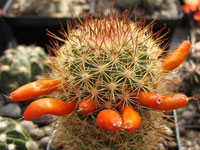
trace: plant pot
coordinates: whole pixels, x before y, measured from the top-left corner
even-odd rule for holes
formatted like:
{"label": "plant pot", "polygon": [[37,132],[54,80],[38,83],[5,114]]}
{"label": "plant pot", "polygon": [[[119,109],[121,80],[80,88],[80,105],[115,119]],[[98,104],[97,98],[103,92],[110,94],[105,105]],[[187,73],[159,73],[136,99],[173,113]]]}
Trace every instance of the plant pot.
{"label": "plant pot", "polygon": [[[13,5],[15,4],[15,0],[8,0],[4,7],[4,13],[3,15],[7,23],[12,26],[44,26],[48,27],[55,26],[60,26],[60,24],[65,24],[67,20],[71,20],[75,17],[73,16],[69,17],[65,16],[51,16],[45,15],[37,16],[40,14],[34,14],[34,11],[33,13],[25,14],[21,14],[15,15],[12,8],[14,7]],[[85,13],[89,13],[93,11],[94,8],[91,1],[89,12],[85,12]],[[77,16],[80,17],[81,19],[81,16]]]}
{"label": "plant pot", "polygon": [[[173,32],[174,28],[182,21],[184,14],[181,10],[180,7],[181,5],[179,0],[175,0],[177,11],[177,15],[172,18],[162,16],[158,16],[158,18],[147,14],[145,14],[145,9],[138,6],[132,6],[135,7],[131,9],[135,9],[136,7],[136,14],[139,19],[143,14],[144,14],[146,21],[147,24],[154,20],[155,20],[154,30],[157,31],[162,28],[163,28],[165,24],[167,28],[166,32],[169,28],[171,31],[169,32]],[[115,5],[115,1],[117,0],[106,1],[102,0],[95,0],[95,8],[97,8],[101,11],[102,10],[104,10],[107,15],[109,13],[107,13],[109,9],[108,8],[112,6],[113,2]],[[128,8],[121,8],[114,5],[114,9],[119,10],[121,12],[126,11],[124,10],[129,9],[132,7]],[[98,5],[102,2],[102,7]],[[153,11],[153,10],[154,9],[150,10]]]}
{"label": "plant pot", "polygon": [[[24,44],[29,45],[34,43],[35,44],[39,46],[45,47],[48,42],[50,38],[46,35],[47,31],[47,29],[52,32],[57,34],[63,24],[64,27],[66,27],[66,22],[71,20],[72,22],[73,18],[65,17],[59,18],[44,16],[25,15],[21,16],[11,16],[10,13],[12,6],[15,1],[16,0],[7,0],[7,2],[4,7],[4,11],[3,16],[7,25],[12,32],[13,36],[16,40],[18,44]],[[94,8],[94,7],[91,1],[90,12],[92,12]]]}
{"label": "plant pot", "polygon": [[[8,48],[11,44],[12,38],[12,36],[13,38],[12,33],[10,29],[6,24],[5,20],[0,13],[0,55],[2,55],[4,50]],[[0,10],[1,12],[1,8]]]}

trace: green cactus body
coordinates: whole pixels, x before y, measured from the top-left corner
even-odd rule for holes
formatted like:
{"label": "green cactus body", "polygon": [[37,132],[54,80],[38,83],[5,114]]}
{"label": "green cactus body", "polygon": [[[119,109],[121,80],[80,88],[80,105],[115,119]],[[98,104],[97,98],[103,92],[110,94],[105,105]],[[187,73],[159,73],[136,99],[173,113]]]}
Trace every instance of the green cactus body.
{"label": "green cactus body", "polygon": [[[27,131],[23,128],[15,121],[11,119],[7,118],[0,117],[0,150],[32,150],[32,148],[31,144],[37,145],[31,138]],[[39,149],[40,148],[36,148],[35,150]]]}
{"label": "green cactus body", "polygon": [[[135,149],[144,150],[157,149],[158,143],[171,139],[166,135],[165,128],[169,123],[166,118],[170,118],[161,112],[142,106],[135,102],[133,94],[134,91],[142,91],[155,93],[161,95],[165,95],[171,87],[167,87],[167,73],[163,73],[161,56],[162,52],[159,48],[164,41],[157,37],[158,33],[154,35],[152,32],[153,24],[144,27],[142,21],[131,22],[131,20],[126,19],[128,14],[125,14],[123,20],[119,20],[120,16],[111,15],[107,17],[102,16],[98,19],[87,18],[81,25],[77,25],[77,29],[71,29],[67,36],[64,32],[65,38],[63,40],[53,34],[50,34],[64,43],[62,46],[54,45],[56,57],[51,58],[52,73],[51,74],[52,78],[58,79],[62,80],[63,85],[68,85],[67,89],[61,85],[62,91],[54,93],[55,97],[68,101],[77,100],[79,102],[86,97],[90,96],[96,100],[99,108],[91,114],[86,115],[75,112],[66,116],[58,117],[54,136],[52,142],[52,146],[58,145],[62,145],[64,150],[112,150],[131,150]],[[122,129],[115,132],[104,131],[97,127],[95,120],[99,111],[103,109],[113,109],[118,111],[118,103],[129,104],[138,112],[142,119],[140,127],[131,134]]]}
{"label": "green cactus body", "polygon": [[46,56],[45,51],[41,48],[37,46],[25,46],[21,45],[14,49],[9,49],[5,51],[5,55],[3,55],[0,59],[0,82],[1,86],[0,90],[3,92],[8,92],[12,90],[17,88],[19,86],[29,82],[37,79],[41,73],[44,73],[47,68],[42,62],[44,62],[44,56]]}

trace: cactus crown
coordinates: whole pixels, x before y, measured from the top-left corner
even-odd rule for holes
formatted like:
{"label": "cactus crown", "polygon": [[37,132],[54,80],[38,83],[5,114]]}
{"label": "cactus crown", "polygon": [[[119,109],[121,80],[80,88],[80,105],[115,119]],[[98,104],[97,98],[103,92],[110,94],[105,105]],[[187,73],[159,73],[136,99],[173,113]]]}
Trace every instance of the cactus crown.
{"label": "cactus crown", "polygon": [[77,23],[77,29],[71,29],[68,35],[63,32],[65,39],[63,40],[51,33],[48,33],[55,38],[60,40],[65,43],[60,47],[56,44],[58,51],[54,51],[57,57],[55,57],[53,71],[55,76],[59,76],[63,83],[68,85],[67,91],[65,91],[65,97],[67,94],[67,100],[83,99],[85,97],[90,96],[98,100],[99,105],[111,102],[111,104],[119,99],[126,103],[132,103],[131,94],[135,91],[146,91],[156,93],[160,93],[163,76],[160,56],[162,52],[159,48],[163,41],[158,36],[161,31],[154,34],[152,32],[154,22],[145,27],[142,19],[139,21],[131,22],[128,17],[129,13],[124,13],[122,21],[119,15],[111,15],[108,17],[101,15],[98,20],[90,17],[86,18],[79,26]]}

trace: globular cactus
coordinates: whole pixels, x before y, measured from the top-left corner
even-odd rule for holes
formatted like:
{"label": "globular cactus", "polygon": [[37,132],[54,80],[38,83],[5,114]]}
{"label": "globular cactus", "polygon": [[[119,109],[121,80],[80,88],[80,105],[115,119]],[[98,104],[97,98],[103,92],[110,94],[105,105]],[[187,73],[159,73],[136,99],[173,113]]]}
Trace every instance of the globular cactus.
{"label": "globular cactus", "polygon": [[4,54],[0,59],[0,85],[1,83],[0,91],[5,92],[9,92],[26,83],[32,81],[39,79],[40,75],[45,72],[46,69],[47,71],[47,66],[44,65],[44,58],[46,55],[45,51],[40,47],[36,46],[27,46],[21,45],[16,47],[16,49],[10,49],[6,50]]}
{"label": "globular cactus", "polygon": [[46,98],[39,99],[31,103],[26,109],[24,113],[24,118],[28,120],[33,120],[45,114],[50,114],[58,116],[55,122],[56,124],[54,134],[52,141],[52,146],[61,145],[64,150],[127,150],[131,149],[148,150],[157,149],[158,143],[162,143],[170,139],[166,132],[166,127],[171,123],[167,120],[171,118],[162,112],[186,106],[188,99],[185,95],[179,93],[171,94],[169,83],[173,82],[170,77],[171,73],[183,62],[189,51],[190,47],[190,43],[185,41],[172,53],[166,57],[162,55],[165,48],[163,37],[165,35],[159,36],[162,30],[155,33],[152,32],[153,26],[153,22],[145,27],[142,19],[138,21],[136,19],[132,22],[129,18],[129,14],[125,12],[122,17],[117,13],[105,17],[103,14],[96,19],[90,16],[83,19],[80,24],[76,23],[76,28],[72,30],[70,22],[67,24],[68,28],[68,35],[64,30],[62,33],[63,39],[49,32],[50,36],[64,43],[60,46],[57,41],[51,50],[56,54],[49,62],[52,69],[50,75],[51,79],[39,80],[25,85],[12,92],[10,95],[12,101],[19,101],[28,100],[46,94]]}
{"label": "globular cactus", "polygon": [[39,146],[38,145],[35,141],[33,141],[29,134],[20,124],[13,120],[14,119],[0,117],[0,150],[39,150]]}

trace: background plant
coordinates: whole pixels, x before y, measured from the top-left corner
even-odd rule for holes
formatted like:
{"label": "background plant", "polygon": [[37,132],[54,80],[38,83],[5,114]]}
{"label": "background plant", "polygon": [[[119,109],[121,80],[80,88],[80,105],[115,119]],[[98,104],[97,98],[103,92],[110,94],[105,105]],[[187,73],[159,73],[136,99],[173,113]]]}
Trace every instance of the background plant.
{"label": "background plant", "polygon": [[14,120],[13,119],[0,117],[0,149],[3,150],[39,150],[39,148],[36,142],[32,140],[32,139],[27,131],[19,124]]}
{"label": "background plant", "polygon": [[36,46],[33,45],[31,46],[20,45],[15,48],[6,50],[4,53],[4,55],[0,57],[0,85],[1,83],[0,91],[3,92],[9,92],[26,83],[42,78],[41,74],[47,72],[48,68],[44,63],[44,58],[46,54],[43,48]]}

